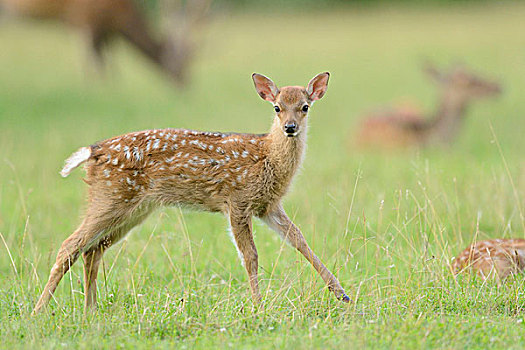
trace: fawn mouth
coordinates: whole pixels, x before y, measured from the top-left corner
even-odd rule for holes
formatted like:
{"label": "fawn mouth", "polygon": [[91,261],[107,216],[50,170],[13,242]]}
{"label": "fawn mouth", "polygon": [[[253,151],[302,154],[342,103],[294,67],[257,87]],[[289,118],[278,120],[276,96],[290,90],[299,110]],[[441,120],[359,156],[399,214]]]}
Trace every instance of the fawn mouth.
{"label": "fawn mouth", "polygon": [[285,135],[290,138],[292,137],[296,137],[299,133],[299,131],[296,132],[292,133],[290,133],[284,132]]}

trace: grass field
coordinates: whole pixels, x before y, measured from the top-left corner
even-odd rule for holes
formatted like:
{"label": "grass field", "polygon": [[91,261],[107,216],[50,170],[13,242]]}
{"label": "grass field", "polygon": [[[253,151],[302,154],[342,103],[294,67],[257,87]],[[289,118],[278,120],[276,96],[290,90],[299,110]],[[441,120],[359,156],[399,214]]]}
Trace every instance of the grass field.
{"label": "grass field", "polygon": [[[84,75],[83,46],[76,34],[52,23],[0,23],[0,322],[0,348],[99,348],[154,347],[333,348],[367,346],[377,348],[525,348],[525,285],[522,277],[502,285],[464,276],[454,279],[447,268],[451,258],[476,238],[524,236],[525,180],[525,101],[523,91],[525,72],[524,4],[504,2],[499,5],[466,5],[443,8],[349,8],[320,12],[278,12],[219,15],[202,38],[203,47],[195,63],[192,84],[185,92],[174,88],[136,52],[120,42],[112,52],[108,78]],[[307,157],[284,206],[323,261],[336,274],[354,302],[348,306],[335,300],[307,262],[258,221],[255,225],[264,309],[254,309],[249,295],[247,277],[228,238],[226,221],[222,216],[168,208],[156,213],[106,254],[98,285],[99,311],[83,318],[82,263],[77,263],[60,284],[48,312],[32,319],[29,315],[44,285],[60,244],[79,225],[86,190],[81,169],[64,181],[58,174],[64,159],[80,146],[134,130],[168,127],[264,133],[271,123],[272,107],[258,98],[249,75],[254,71],[269,75],[279,84],[303,84],[323,69],[333,73],[327,94],[312,110]],[[501,97],[472,105],[458,141],[445,149],[383,153],[361,152],[350,147],[359,116],[379,105],[414,99],[427,111],[433,108],[436,90],[420,72],[420,63],[428,57],[442,67],[459,60],[482,73],[500,80],[505,90]]]}

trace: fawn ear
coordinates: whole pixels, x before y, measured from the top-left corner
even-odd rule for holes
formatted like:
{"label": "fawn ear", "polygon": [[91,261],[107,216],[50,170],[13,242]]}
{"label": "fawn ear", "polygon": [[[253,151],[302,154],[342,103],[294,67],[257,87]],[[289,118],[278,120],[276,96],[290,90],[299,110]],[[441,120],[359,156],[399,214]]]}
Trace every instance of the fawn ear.
{"label": "fawn ear", "polygon": [[257,73],[253,73],[252,78],[254,82],[256,90],[261,97],[262,98],[270,102],[274,102],[279,92],[279,90],[273,81],[265,76]]}
{"label": "fawn ear", "polygon": [[439,70],[436,66],[429,62],[425,62],[423,66],[423,69],[426,74],[432,79],[436,82],[444,82],[445,78],[446,78],[444,73]]}
{"label": "fawn ear", "polygon": [[309,82],[306,91],[310,99],[314,101],[321,99],[324,95],[327,89],[328,80],[330,75],[328,71],[317,75]]}

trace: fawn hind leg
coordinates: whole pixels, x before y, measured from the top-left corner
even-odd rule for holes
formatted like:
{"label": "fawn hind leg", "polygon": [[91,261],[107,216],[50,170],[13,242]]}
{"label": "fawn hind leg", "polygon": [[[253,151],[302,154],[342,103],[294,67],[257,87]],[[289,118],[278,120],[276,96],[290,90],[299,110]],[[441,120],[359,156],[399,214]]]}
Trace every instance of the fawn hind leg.
{"label": "fawn hind leg", "polygon": [[84,277],[85,309],[86,312],[89,308],[96,308],[96,296],[97,292],[96,281],[98,273],[99,265],[102,259],[104,253],[105,247],[102,245],[98,245],[98,246],[83,253],[84,267]]}
{"label": "fawn hind leg", "polygon": [[122,227],[115,229],[109,234],[103,238],[101,240],[97,245],[83,253],[84,269],[85,299],[85,311],[96,308],[97,294],[97,281],[96,283],[100,263],[105,252],[108,249],[114,244],[118,242],[131,228],[137,224],[137,223],[130,221],[128,222],[132,225],[123,225]]}
{"label": "fawn hind leg", "polygon": [[113,228],[107,234],[100,238],[96,245],[83,253],[84,267],[85,299],[85,311],[96,308],[97,293],[96,282],[100,263],[105,251],[124,237],[134,227],[142,222],[150,213],[153,208],[146,206],[142,207],[136,208],[129,213],[124,221],[118,226]]}
{"label": "fawn hind leg", "polygon": [[51,270],[49,279],[32,313],[33,315],[38,313],[48,303],[62,278],[76,261],[81,251],[84,247],[82,242],[85,242],[84,237],[89,234],[91,225],[86,218],[77,230],[63,242],[57,256],[56,261]]}
{"label": "fawn hind leg", "polygon": [[151,210],[137,210],[137,206],[117,209],[109,204],[106,209],[93,206],[89,208],[86,217],[78,229],[64,241],[57,255],[56,262],[51,270],[49,279],[33,311],[33,315],[38,313],[48,303],[62,278],[79,257],[80,253],[84,253],[86,285],[86,306],[92,306],[96,297],[96,280],[99,264],[103,254],[104,244],[114,243],[124,236],[128,231],[146,218]]}

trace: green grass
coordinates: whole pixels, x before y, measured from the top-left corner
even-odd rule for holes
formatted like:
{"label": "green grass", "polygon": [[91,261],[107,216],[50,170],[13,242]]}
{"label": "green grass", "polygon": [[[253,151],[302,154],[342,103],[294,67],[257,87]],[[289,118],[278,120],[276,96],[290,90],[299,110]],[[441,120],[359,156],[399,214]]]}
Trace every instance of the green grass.
{"label": "green grass", "polygon": [[[522,276],[502,286],[463,276],[456,281],[448,271],[448,261],[476,237],[524,237],[525,139],[523,84],[525,73],[524,4],[508,3],[496,5],[419,8],[348,8],[322,14],[308,11],[231,14],[217,17],[202,37],[202,47],[194,65],[192,85],[185,92],[174,88],[136,52],[121,42],[113,51],[107,79],[84,74],[81,39],[53,23],[0,23],[0,32],[0,254],[0,348],[206,347],[281,348],[341,347],[408,348],[523,348],[525,344],[525,286]],[[272,107],[258,98],[249,75],[254,71],[269,75],[279,84],[303,84],[323,69],[333,73],[327,95],[312,109],[308,150],[304,166],[284,204],[322,260],[338,277],[354,301],[349,307],[335,300],[302,256],[285,245],[260,222],[255,222],[264,310],[254,309],[250,299],[246,274],[226,233],[226,220],[218,215],[166,209],[156,213],[107,254],[99,278],[99,311],[83,318],[82,264],[77,264],[61,283],[47,313],[32,319],[29,314],[44,285],[59,245],[80,223],[86,189],[80,170],[64,181],[58,174],[64,159],[79,147],[125,132],[150,128],[171,127],[264,133],[271,123]],[[428,111],[434,107],[435,89],[420,72],[420,62],[427,57],[442,66],[460,60],[503,83],[505,93],[498,99],[481,101],[470,108],[458,141],[448,148],[378,154],[361,152],[350,147],[360,116],[380,105],[412,98]]]}

